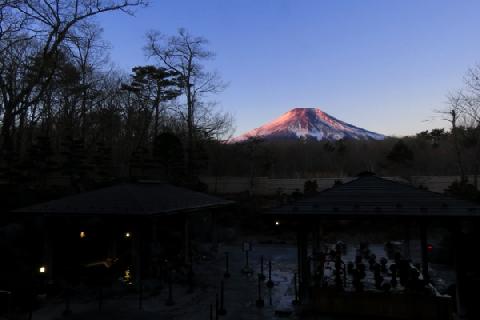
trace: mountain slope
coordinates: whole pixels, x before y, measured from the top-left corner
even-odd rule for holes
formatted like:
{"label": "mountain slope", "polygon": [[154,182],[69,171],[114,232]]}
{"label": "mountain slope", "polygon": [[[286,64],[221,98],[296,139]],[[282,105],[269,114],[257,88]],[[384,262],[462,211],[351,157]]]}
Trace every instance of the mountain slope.
{"label": "mountain slope", "polygon": [[381,134],[376,133],[360,128],[337,119],[317,108],[294,108],[273,121],[239,136],[231,140],[232,143],[244,141],[251,137],[258,137],[267,140],[292,139],[309,138],[320,140],[330,140],[349,139],[366,140],[370,139],[379,140],[386,138]]}

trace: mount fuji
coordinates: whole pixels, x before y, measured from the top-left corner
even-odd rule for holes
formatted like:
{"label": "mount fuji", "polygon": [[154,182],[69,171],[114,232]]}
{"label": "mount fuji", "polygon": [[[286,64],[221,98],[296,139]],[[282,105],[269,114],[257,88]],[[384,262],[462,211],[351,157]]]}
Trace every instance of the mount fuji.
{"label": "mount fuji", "polygon": [[381,134],[369,131],[341,121],[317,108],[294,108],[271,122],[243,134],[230,140],[231,143],[241,142],[253,137],[257,137],[266,140],[292,140],[304,138],[313,139],[320,141],[325,140],[355,139],[358,140],[382,140],[386,137]]}

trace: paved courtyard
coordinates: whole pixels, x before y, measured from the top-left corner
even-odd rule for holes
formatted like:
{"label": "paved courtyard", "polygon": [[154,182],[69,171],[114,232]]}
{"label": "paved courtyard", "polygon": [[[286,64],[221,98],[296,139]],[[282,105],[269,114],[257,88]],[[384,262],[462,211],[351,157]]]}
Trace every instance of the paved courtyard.
{"label": "paved courtyard", "polygon": [[[249,264],[254,272],[246,275],[242,270],[245,265],[245,255],[241,245],[220,246],[215,260],[203,262],[196,266],[195,270],[197,285],[193,293],[187,293],[188,287],[175,285],[173,289],[174,306],[165,306],[168,295],[167,288],[162,289],[158,294],[150,295],[147,290],[142,304],[142,310],[139,310],[139,295],[134,293],[110,296],[106,290],[101,312],[99,310],[96,295],[89,297],[73,297],[71,303],[72,314],[68,318],[73,319],[210,319],[210,305],[215,306],[215,295],[220,292],[220,281],[224,279],[225,297],[225,308],[227,312],[221,319],[276,319],[275,310],[292,311],[291,302],[294,298],[294,292],[292,282],[296,258],[295,247],[287,245],[253,245],[249,257]],[[255,306],[258,298],[258,281],[257,275],[260,270],[260,257],[264,255],[264,271],[266,276],[268,271],[268,260],[272,259],[272,278],[275,284],[273,288],[269,290],[263,283],[261,287],[265,305],[262,309]],[[65,308],[64,301],[54,301],[48,303],[34,314],[33,319],[49,319],[60,318]],[[229,252],[230,271],[231,277],[225,280],[223,276],[225,270],[225,252]],[[293,312],[287,319],[295,319]]]}
{"label": "paved courtyard", "polygon": [[[141,311],[139,307],[139,295],[133,291],[129,293],[104,291],[105,298],[100,311],[96,293],[72,297],[71,305],[72,313],[68,318],[73,319],[113,319],[117,320],[130,319],[170,319],[174,320],[201,319],[210,319],[210,308],[215,306],[215,296],[220,293],[220,281],[224,280],[226,315],[219,317],[226,320],[285,319],[298,319],[291,302],[294,298],[293,275],[296,271],[296,247],[286,244],[253,244],[249,256],[249,265],[253,271],[250,275],[242,272],[245,265],[245,255],[242,244],[222,245],[218,249],[216,256],[209,260],[202,261],[195,266],[196,284],[194,291],[190,294],[186,285],[174,285],[173,290],[174,306],[165,306],[168,295],[168,291],[166,287],[156,293],[146,288]],[[34,320],[46,320],[62,318],[62,313],[65,309],[65,303],[61,300],[52,300],[33,315]],[[264,257],[264,273],[268,277],[268,260],[272,260],[272,279],[275,287],[268,289],[264,282],[261,286],[261,296],[265,304],[263,308],[258,308],[255,303],[258,298],[258,274],[260,270],[260,256]],[[356,250],[354,246],[347,247],[347,252],[343,259],[347,262],[354,259]],[[223,275],[225,271],[225,252],[229,252],[229,269],[231,277],[224,279]],[[379,244],[369,247],[379,257],[384,256],[383,245]],[[326,316],[317,317],[311,319],[334,319]],[[418,252],[412,252],[414,260]]]}

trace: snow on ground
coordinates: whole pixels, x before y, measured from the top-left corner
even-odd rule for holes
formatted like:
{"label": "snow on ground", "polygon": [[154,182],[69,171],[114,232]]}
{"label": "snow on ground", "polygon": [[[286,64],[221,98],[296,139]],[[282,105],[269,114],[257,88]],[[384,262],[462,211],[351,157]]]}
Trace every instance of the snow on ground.
{"label": "snow on ground", "polygon": [[[210,305],[215,303],[215,295],[219,290],[219,284],[225,270],[224,263],[224,252],[228,251],[230,255],[230,279],[224,279],[225,287],[225,307],[228,313],[221,319],[275,319],[275,308],[282,306],[290,308],[293,297],[293,291],[291,285],[295,264],[295,250],[294,246],[278,245],[262,245],[254,246],[249,258],[251,267],[255,270],[253,274],[247,275],[241,272],[245,264],[245,260],[241,245],[220,246],[216,259],[212,261],[203,263],[195,268],[195,273],[198,279],[198,287],[189,295],[185,286],[175,286],[173,290],[174,306],[166,307],[167,293],[166,287],[157,295],[148,297],[147,293],[143,303],[143,310],[138,309],[139,304],[138,295],[134,294],[106,298],[101,311],[98,311],[98,302],[95,296],[83,300],[72,298],[71,304],[72,314],[67,318],[74,319],[114,319],[118,320],[129,319],[209,319]],[[268,289],[262,284],[262,295],[265,302],[265,307],[260,309],[256,307],[257,293],[257,274],[260,270],[259,263],[261,254],[265,256],[265,274],[267,274],[267,259],[272,258],[272,277],[275,284],[274,288]],[[33,318],[37,320],[60,318],[65,308],[63,301],[53,301],[36,312]]]}
{"label": "snow on ground", "polygon": [[[286,311],[293,311],[291,302],[294,298],[293,281],[293,275],[296,271],[296,247],[286,244],[254,244],[249,255],[249,264],[253,269],[253,274],[245,274],[241,271],[245,265],[245,255],[240,244],[220,246],[215,259],[198,264],[195,268],[197,285],[193,293],[187,293],[187,286],[175,285],[173,290],[174,306],[166,306],[167,294],[167,289],[163,288],[158,294],[153,295],[146,290],[143,305],[143,310],[139,310],[139,302],[138,295],[133,293],[108,297],[108,292],[101,311],[98,310],[98,302],[95,295],[79,298],[72,298],[71,304],[72,314],[67,318],[72,319],[111,319],[120,320],[127,319],[154,320],[163,319],[181,320],[194,319],[209,319],[210,305],[215,305],[215,294],[219,292],[220,281],[224,280],[225,288],[225,307],[227,314],[220,319],[231,320],[279,319],[275,314],[275,310]],[[264,274],[268,272],[268,260],[272,259],[272,277],[275,285],[271,290],[262,284],[262,297],[266,306],[262,308],[256,308],[258,278],[260,257],[264,256]],[[65,307],[64,302],[60,300],[53,300],[35,313],[33,319],[38,320],[60,319]],[[451,271],[447,268],[436,268],[432,272],[445,277],[442,282],[451,282]],[[347,247],[347,253],[343,258],[345,263],[354,259],[356,243]],[[379,257],[385,256],[382,244],[372,244],[369,249]],[[224,279],[223,275],[225,270],[225,252],[229,252],[230,260],[230,278]],[[412,251],[413,260],[418,262],[419,255],[418,251]],[[283,318],[288,319],[297,319],[294,313]],[[314,319],[333,319],[333,318],[321,316]]]}

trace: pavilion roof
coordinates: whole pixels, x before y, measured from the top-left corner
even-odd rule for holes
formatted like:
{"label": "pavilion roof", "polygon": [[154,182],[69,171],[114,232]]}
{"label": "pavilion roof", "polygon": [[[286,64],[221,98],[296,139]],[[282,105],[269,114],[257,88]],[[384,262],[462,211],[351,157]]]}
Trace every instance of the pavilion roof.
{"label": "pavilion roof", "polygon": [[234,202],[202,193],[164,183],[128,183],[77,194],[35,205],[28,207],[15,210],[12,212],[20,213],[39,214],[62,215],[70,214],[73,215],[149,215],[170,214],[185,211],[205,209],[229,205]]}
{"label": "pavilion roof", "polygon": [[443,194],[417,188],[405,183],[390,180],[371,175],[373,176],[363,176],[347,183],[334,186],[310,197],[271,209],[266,214],[289,216],[317,216],[346,217],[350,218],[359,217],[385,216],[464,217],[480,217],[480,206],[472,202],[456,199]]}

